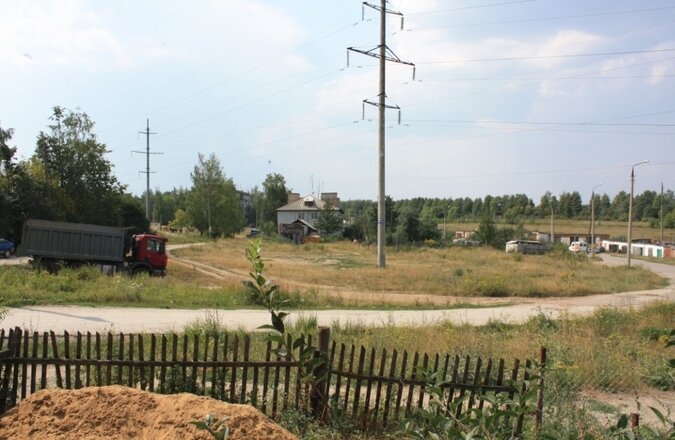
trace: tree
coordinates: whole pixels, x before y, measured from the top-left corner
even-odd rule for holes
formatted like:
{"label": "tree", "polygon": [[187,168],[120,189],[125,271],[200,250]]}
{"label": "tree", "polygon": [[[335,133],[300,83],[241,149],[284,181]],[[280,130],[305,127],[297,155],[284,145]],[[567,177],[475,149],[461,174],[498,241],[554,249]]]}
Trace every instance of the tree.
{"label": "tree", "polygon": [[262,197],[258,200],[259,206],[257,207],[261,224],[270,223],[277,224],[277,219],[276,210],[287,203],[289,190],[287,189],[285,180],[283,176],[276,173],[267,175],[265,180],[262,185],[263,186]]}
{"label": "tree", "polygon": [[493,246],[497,238],[497,230],[493,218],[489,215],[484,215],[481,220],[478,228],[476,233],[478,237],[481,242],[487,245]]}
{"label": "tree", "polygon": [[174,215],[174,220],[169,222],[169,227],[175,229],[179,230],[189,225],[189,218],[187,214],[184,210],[179,208]]}
{"label": "tree", "polygon": [[62,207],[62,215],[67,221],[113,225],[121,220],[117,211],[121,203],[120,199],[124,188],[112,173],[113,165],[104,157],[107,152],[106,146],[98,141],[93,132],[94,123],[84,112],[74,112],[57,106],[53,108],[52,123],[49,133],[41,132],[37,140],[36,151],[32,160],[41,164],[45,181],[61,189],[67,202]]}
{"label": "tree", "polygon": [[330,202],[324,202],[324,206],[319,212],[316,226],[320,231],[326,235],[331,235],[342,230],[342,219]]}
{"label": "tree", "polygon": [[198,154],[198,162],[191,176],[193,183],[193,187],[187,201],[187,213],[191,223],[199,230],[201,234],[207,233],[211,236],[232,236],[242,228],[243,216],[238,194],[232,179],[226,179],[222,171],[219,160],[213,154],[205,160],[203,154]]}

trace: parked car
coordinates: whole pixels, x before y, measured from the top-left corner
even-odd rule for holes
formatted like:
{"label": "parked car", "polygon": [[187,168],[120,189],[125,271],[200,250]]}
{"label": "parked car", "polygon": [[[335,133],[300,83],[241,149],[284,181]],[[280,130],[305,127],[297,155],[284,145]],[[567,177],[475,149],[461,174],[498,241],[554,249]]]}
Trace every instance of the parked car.
{"label": "parked car", "polygon": [[14,244],[10,241],[9,240],[0,238],[0,255],[4,256],[5,258],[9,258],[14,250]]}
{"label": "parked car", "polygon": [[249,233],[246,236],[250,238],[259,236],[261,233],[259,229],[255,228],[251,228]]}
{"label": "parked car", "polygon": [[576,242],[572,242],[568,249],[569,249],[570,252],[577,253],[587,253],[588,249],[588,244],[585,242],[580,241]]}

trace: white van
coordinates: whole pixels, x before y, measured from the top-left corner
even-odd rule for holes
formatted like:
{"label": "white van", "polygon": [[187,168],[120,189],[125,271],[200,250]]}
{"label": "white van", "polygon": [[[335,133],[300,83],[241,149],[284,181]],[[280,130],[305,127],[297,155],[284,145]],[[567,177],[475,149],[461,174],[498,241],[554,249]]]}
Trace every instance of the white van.
{"label": "white van", "polygon": [[579,241],[575,241],[574,243],[573,241],[569,247],[569,251],[574,253],[578,253],[582,252],[585,253],[588,251],[588,244],[585,242]]}

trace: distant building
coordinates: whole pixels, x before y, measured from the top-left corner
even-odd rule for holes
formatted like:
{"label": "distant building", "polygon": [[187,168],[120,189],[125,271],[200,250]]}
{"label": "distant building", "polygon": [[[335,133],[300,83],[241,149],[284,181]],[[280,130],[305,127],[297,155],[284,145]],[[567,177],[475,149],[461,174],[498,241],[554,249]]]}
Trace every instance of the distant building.
{"label": "distant building", "polygon": [[[572,242],[583,242],[590,243],[591,239],[590,234],[580,233],[554,232],[552,241],[550,232],[542,232],[536,231],[532,233],[533,238],[538,241],[550,243],[561,243],[569,246]],[[605,240],[609,240],[609,234],[603,234],[595,233],[594,236],[596,246]]]}
{"label": "distant building", "polygon": [[319,232],[316,227],[320,212],[325,208],[328,202],[332,209],[342,220],[343,214],[337,193],[332,192],[330,193],[324,193],[318,198],[313,195],[302,197],[297,193],[289,193],[287,204],[277,209],[277,217],[278,233],[298,243],[304,242],[306,237],[312,236],[312,241],[316,240]]}
{"label": "distant building", "polygon": [[[673,246],[657,244],[651,244],[648,239],[641,239],[632,242],[631,249],[631,255],[636,256],[641,256],[659,258],[671,258],[675,257],[675,250]],[[606,252],[625,253],[627,252],[627,243],[618,241],[602,240],[602,246]]]}

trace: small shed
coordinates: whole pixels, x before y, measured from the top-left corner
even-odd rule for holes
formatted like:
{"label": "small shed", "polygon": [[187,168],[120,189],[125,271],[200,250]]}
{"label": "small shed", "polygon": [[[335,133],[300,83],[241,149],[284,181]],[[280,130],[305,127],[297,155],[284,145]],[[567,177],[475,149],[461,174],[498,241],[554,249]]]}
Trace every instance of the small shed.
{"label": "small shed", "polygon": [[506,243],[505,250],[508,253],[536,254],[543,254],[549,250],[549,247],[545,244],[539,241],[529,240],[513,240]]}
{"label": "small shed", "polygon": [[302,219],[298,219],[288,224],[280,225],[280,235],[281,235],[289,239],[294,243],[299,244],[306,242],[319,242],[319,236],[318,229]]}

